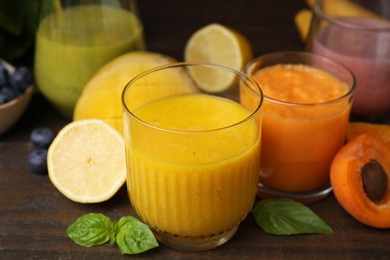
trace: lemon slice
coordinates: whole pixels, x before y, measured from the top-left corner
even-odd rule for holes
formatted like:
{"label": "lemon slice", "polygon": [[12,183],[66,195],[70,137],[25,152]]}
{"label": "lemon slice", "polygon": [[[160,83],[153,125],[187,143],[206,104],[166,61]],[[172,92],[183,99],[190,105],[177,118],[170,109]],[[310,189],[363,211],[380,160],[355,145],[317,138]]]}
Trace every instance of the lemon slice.
{"label": "lemon slice", "polygon": [[47,159],[49,178],[56,188],[66,197],[73,201],[83,203],[95,203],[107,200],[113,196],[125,182],[126,174],[125,149],[123,137],[113,128],[102,120],[92,119],[71,122],[65,126],[58,134],[49,147]]}
{"label": "lemon slice", "polygon": [[[214,23],[206,26],[200,29],[193,34],[188,41],[185,48],[184,58],[186,62],[205,63],[216,64],[226,66],[236,70],[241,71],[244,67],[253,57],[252,48],[248,40],[241,34],[234,30],[219,24]],[[193,68],[189,71],[200,88],[209,92],[221,92],[232,86],[236,81],[236,77],[231,72],[228,77],[225,73],[223,76],[217,73],[213,74],[204,72],[201,68]]]}

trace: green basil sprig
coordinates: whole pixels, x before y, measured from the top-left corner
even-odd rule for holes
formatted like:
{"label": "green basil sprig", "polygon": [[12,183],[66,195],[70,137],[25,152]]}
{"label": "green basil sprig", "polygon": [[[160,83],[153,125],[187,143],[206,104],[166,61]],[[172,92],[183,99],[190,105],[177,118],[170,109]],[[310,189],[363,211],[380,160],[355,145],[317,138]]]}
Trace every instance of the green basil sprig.
{"label": "green basil sprig", "polygon": [[78,244],[83,246],[90,247],[104,244],[108,242],[112,245],[116,243],[120,250],[121,254],[138,254],[159,246],[157,241],[149,227],[134,217],[130,216],[121,217],[118,221],[113,222],[106,216],[100,213],[89,213],[82,216],[78,219],[67,229],[67,233],[70,238]]}
{"label": "green basil sprig", "polygon": [[277,235],[311,234],[315,233],[320,234],[329,234],[333,233],[333,229],[317,215],[306,206],[298,202],[284,198],[275,200],[270,199],[266,199],[258,202],[252,211],[256,222],[266,233]]}

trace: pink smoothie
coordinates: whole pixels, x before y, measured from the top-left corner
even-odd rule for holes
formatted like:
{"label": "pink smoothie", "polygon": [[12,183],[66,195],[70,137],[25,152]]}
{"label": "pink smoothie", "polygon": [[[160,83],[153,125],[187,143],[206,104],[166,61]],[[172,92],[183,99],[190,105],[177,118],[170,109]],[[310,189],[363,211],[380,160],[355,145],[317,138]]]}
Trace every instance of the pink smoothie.
{"label": "pink smoothie", "polygon": [[[348,25],[346,26],[340,26],[335,23],[328,26],[317,34],[313,42],[312,52],[323,55],[340,62],[350,68],[355,75],[357,80],[357,89],[355,93],[352,113],[358,115],[369,115],[382,113],[390,109],[390,23],[377,20],[358,18],[341,18],[337,20]],[[361,29],[363,28],[369,28],[377,30]]]}

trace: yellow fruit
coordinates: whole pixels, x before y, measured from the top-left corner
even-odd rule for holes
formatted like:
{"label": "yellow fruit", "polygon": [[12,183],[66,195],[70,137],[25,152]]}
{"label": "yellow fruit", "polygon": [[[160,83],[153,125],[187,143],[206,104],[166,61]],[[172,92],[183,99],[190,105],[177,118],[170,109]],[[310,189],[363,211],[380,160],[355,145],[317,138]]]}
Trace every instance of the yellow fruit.
{"label": "yellow fruit", "polygon": [[306,0],[306,4],[310,7],[312,8],[317,0]]}
{"label": "yellow fruit", "polygon": [[[232,29],[219,24],[210,24],[198,30],[191,36],[186,45],[185,48],[184,58],[186,62],[205,63],[216,64],[226,66],[236,70],[241,71],[244,67],[253,57],[252,48],[248,40],[243,35]],[[190,72],[199,87],[208,92],[220,92],[229,88],[235,83],[235,78],[233,74],[228,77],[225,76],[205,74],[200,68],[193,68]]]}
{"label": "yellow fruit", "polygon": [[[357,17],[375,19],[385,19],[356,3],[352,2],[348,0],[324,0],[323,5],[323,9],[325,13],[329,16],[334,17]],[[295,24],[300,34],[302,40],[306,40],[310,26],[312,14],[311,10],[304,9],[297,12],[295,16]],[[306,0],[308,7],[313,8],[316,0]]]}
{"label": "yellow fruit", "polygon": [[309,32],[311,20],[312,18],[312,13],[310,10],[306,9],[303,9],[297,12],[294,18],[294,21],[299,33],[302,40],[305,40],[307,37]]}
{"label": "yellow fruit", "polygon": [[323,8],[326,14],[333,17],[354,17],[369,18],[376,19],[380,18],[380,16],[358,4],[347,0],[325,0],[324,2],[324,6]]}
{"label": "yellow fruit", "polygon": [[48,152],[47,161],[49,178],[55,187],[66,197],[73,201],[83,203],[95,203],[104,201],[110,198],[122,187],[125,182],[126,174],[125,149],[123,137],[113,128],[102,120],[90,119],[71,122],[60,131],[50,146]]}
{"label": "yellow fruit", "polygon": [[[306,0],[306,4],[310,7],[312,8],[312,6],[313,8],[317,0]],[[326,2],[330,2],[334,1],[332,2],[345,1],[349,1],[347,0],[323,0]]]}
{"label": "yellow fruit", "polygon": [[[139,51],[125,54],[113,60],[101,68],[87,84],[83,90],[79,98],[76,103],[73,120],[77,120],[95,118],[103,120],[122,133],[123,130],[122,119],[123,110],[121,102],[121,95],[124,88],[129,81],[138,74],[155,67],[176,62],[173,58],[157,53]],[[136,101],[141,103],[145,101],[146,95],[141,90]],[[182,75],[178,75],[177,78],[182,78]],[[155,80],[164,80],[162,77]]]}
{"label": "yellow fruit", "polygon": [[[369,16],[365,18],[375,18],[372,16],[376,16],[374,13],[364,8],[355,1],[345,0],[323,0],[323,8],[328,15],[331,16],[351,16],[364,17],[367,15]],[[314,7],[317,0],[306,0],[306,3],[308,7],[312,8]]]}

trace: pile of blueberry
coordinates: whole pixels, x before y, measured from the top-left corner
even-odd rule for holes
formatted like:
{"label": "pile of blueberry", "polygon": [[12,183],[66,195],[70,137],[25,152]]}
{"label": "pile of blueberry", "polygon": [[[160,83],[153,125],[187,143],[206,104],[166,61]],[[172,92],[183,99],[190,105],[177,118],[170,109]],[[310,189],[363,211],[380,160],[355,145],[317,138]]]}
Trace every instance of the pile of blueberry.
{"label": "pile of blueberry", "polygon": [[4,104],[18,97],[25,92],[28,87],[32,83],[33,79],[33,75],[30,69],[24,66],[17,67],[11,72],[9,72],[4,64],[0,62],[0,105]]}
{"label": "pile of blueberry", "polygon": [[47,174],[47,152],[50,145],[55,138],[55,134],[51,128],[45,127],[40,127],[35,129],[31,132],[30,139],[31,142],[36,149],[29,154],[27,160],[28,167],[32,172],[40,174]]}

